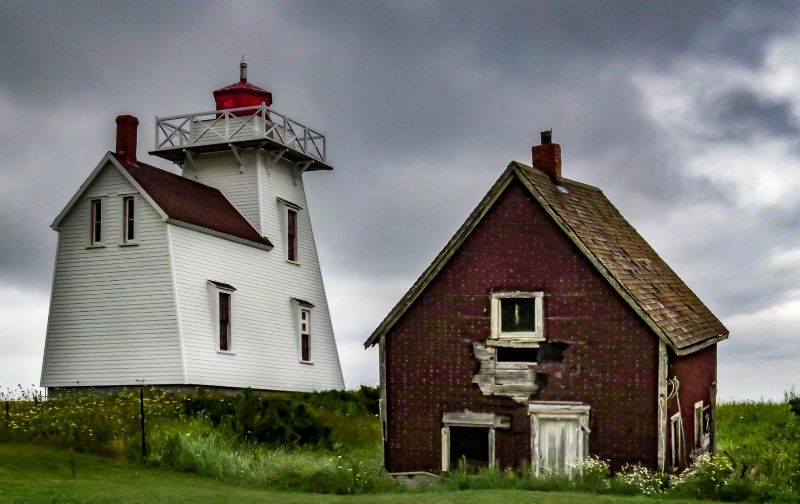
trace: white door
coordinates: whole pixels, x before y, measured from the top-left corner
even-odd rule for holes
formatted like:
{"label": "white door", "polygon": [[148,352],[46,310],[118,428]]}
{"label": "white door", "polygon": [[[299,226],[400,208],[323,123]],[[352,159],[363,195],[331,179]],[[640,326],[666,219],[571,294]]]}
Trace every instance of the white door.
{"label": "white door", "polygon": [[581,435],[581,428],[577,418],[539,418],[539,437],[538,441],[539,473],[543,475],[560,474],[571,474],[572,471],[582,459],[582,448],[579,439]]}

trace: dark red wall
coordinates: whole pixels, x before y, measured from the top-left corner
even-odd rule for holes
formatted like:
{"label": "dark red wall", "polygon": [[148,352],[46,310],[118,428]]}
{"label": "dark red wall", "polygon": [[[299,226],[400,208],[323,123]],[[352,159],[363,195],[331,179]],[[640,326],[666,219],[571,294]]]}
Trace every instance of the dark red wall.
{"label": "dark red wall", "polygon": [[[687,356],[677,357],[671,351],[669,357],[668,378],[677,377],[680,385],[678,389],[678,397],[684,426],[686,458],[691,465],[690,455],[694,448],[694,404],[702,400],[705,406],[711,404],[711,386],[716,380],[717,349],[716,344]],[[671,398],[668,408],[668,419],[678,412],[678,400]],[[667,465],[671,460],[671,454],[669,438],[670,432],[668,428],[667,435]],[[681,460],[681,470],[686,467]],[[714,428],[712,428],[712,439],[714,435]]]}
{"label": "dark red wall", "polygon": [[512,415],[512,430],[497,430],[496,453],[501,468],[530,460],[530,422],[526,407],[508,398],[483,396],[471,380],[479,365],[472,352],[472,343],[490,336],[490,293],[504,291],[544,291],[545,336],[549,341],[569,343],[562,362],[539,364],[537,372],[547,373],[549,380],[536,399],[546,401],[578,401],[590,405],[590,454],[611,460],[614,468],[637,461],[655,469],[657,449],[657,339],[543,210],[516,178],[440,273],[386,336],[388,418],[386,464],[388,471],[440,471],[442,412],[469,410]]}

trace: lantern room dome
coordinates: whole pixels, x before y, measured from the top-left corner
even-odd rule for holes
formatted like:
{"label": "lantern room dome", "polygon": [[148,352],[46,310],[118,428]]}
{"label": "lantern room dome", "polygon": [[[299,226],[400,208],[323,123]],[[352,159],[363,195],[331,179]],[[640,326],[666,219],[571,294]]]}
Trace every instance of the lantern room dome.
{"label": "lantern room dome", "polygon": [[222,110],[245,107],[259,106],[263,103],[269,107],[272,103],[272,93],[255,85],[251,84],[247,81],[247,64],[243,61],[240,65],[240,81],[228,86],[218,89],[213,92],[216,104],[216,110]]}

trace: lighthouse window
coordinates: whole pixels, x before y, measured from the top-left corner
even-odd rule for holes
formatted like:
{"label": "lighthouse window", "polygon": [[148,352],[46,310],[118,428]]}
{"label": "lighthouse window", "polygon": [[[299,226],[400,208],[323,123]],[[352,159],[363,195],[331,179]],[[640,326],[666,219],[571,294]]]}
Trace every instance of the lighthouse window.
{"label": "lighthouse window", "polygon": [[103,243],[104,220],[103,215],[103,199],[94,199],[90,201],[90,245],[95,246],[102,245]]}
{"label": "lighthouse window", "polygon": [[314,305],[308,301],[298,298],[292,298],[293,315],[295,319],[295,324],[297,332],[298,354],[300,363],[312,364],[311,353],[312,339],[311,341],[312,331],[312,314]]}
{"label": "lighthouse window", "polygon": [[299,246],[300,242],[299,229],[299,218],[302,207],[278,197],[278,208],[280,213],[284,247],[284,253],[287,261],[294,264],[299,264]]}
{"label": "lighthouse window", "polygon": [[219,281],[209,280],[208,283],[209,295],[211,303],[212,321],[214,331],[215,347],[219,352],[228,353],[232,353],[233,347],[233,334],[234,304],[235,300],[234,295],[236,290],[233,286]]}
{"label": "lighthouse window", "polygon": [[123,213],[122,218],[122,225],[123,243],[132,244],[136,239],[136,200],[134,196],[123,197],[122,204]]}
{"label": "lighthouse window", "polygon": [[296,210],[288,209],[287,214],[287,258],[289,261],[296,262],[297,260],[297,219],[298,214]]}

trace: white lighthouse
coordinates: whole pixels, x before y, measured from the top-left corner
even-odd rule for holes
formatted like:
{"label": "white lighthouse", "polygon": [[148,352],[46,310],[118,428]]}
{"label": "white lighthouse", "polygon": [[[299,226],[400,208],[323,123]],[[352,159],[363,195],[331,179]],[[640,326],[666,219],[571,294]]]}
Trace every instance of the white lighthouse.
{"label": "white lighthouse", "polygon": [[117,151],[108,153],[52,225],[59,237],[41,385],[49,389],[87,387],[111,389],[144,383],[178,389],[199,386],[228,389],[311,390],[344,387],[302,179],[307,172],[333,169],[326,161],[325,136],[271,108],[272,93],[249,83],[243,61],[239,82],[213,92],[217,107],[212,111],[156,119],[155,149],[149,153],[181,165],[182,177],[143,163],[136,158],[138,120],[130,116],[117,117]]}

